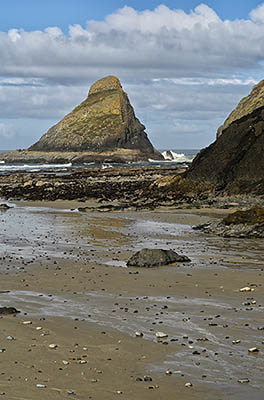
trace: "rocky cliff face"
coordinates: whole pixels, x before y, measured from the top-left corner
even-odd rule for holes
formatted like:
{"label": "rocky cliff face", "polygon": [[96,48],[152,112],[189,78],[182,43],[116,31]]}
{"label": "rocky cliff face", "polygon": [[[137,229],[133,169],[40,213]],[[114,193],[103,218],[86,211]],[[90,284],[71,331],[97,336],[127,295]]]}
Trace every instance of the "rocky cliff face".
{"label": "rocky cliff face", "polygon": [[249,193],[264,194],[264,98],[264,80],[259,85],[255,86],[251,94],[240,102],[238,108],[231,113],[229,118],[225,123],[226,128],[221,130],[215,142],[208,147],[202,150],[196,157],[186,175],[187,178],[207,182],[212,185],[217,190],[232,193]]}
{"label": "rocky cliff face", "polygon": [[242,99],[239,103],[237,107],[233,110],[225,121],[223,125],[219,127],[217,133],[217,137],[221,135],[224,130],[233,122],[251,113],[256,109],[264,106],[264,80],[263,80],[254,86],[250,94]]}
{"label": "rocky cliff face", "polygon": [[147,157],[158,159],[163,159],[158,151],[154,149],[145,132],[145,128],[136,117],[127,95],[123,90],[119,80],[113,76],[108,76],[96,82],[91,87],[87,98],[69,114],[64,117],[60,122],[51,128],[47,133],[43,135],[39,141],[29,148],[30,151],[53,152],[112,152],[118,149],[124,149],[137,150]]}

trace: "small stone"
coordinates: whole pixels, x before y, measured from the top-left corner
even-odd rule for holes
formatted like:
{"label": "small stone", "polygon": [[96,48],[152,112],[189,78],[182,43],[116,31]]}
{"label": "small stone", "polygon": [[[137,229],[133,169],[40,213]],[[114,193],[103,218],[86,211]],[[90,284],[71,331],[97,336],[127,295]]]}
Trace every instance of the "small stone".
{"label": "small stone", "polygon": [[118,390],[117,393],[118,395],[122,395],[124,393],[122,391]]}
{"label": "small stone", "polygon": [[36,387],[39,388],[46,388],[46,385],[42,384],[36,384]]}
{"label": "small stone", "polygon": [[239,291],[242,292],[249,292],[254,291],[254,288],[246,287],[242,287],[244,288],[240,288]]}
{"label": "small stone", "polygon": [[166,375],[170,376],[168,375],[172,375],[172,371],[170,370],[166,370],[165,374],[166,372]]}
{"label": "small stone", "polygon": [[76,393],[75,392],[71,390],[67,390],[67,394],[70,395],[76,395]]}
{"label": "small stone", "polygon": [[70,363],[68,361],[64,360],[62,360],[62,362],[64,365],[68,365]]}
{"label": "small stone", "polygon": [[49,344],[48,348],[49,347],[51,349],[55,349],[59,346],[56,344]]}
{"label": "small stone", "polygon": [[236,345],[234,344],[238,344],[242,341],[238,340],[234,340],[233,339],[232,344]]}
{"label": "small stone", "polygon": [[186,384],[185,382],[185,387],[192,387],[193,386],[191,382],[187,382]]}
{"label": "small stone", "polygon": [[136,382],[142,382],[144,380],[140,377],[137,377],[136,380]]}
{"label": "small stone", "polygon": [[31,325],[32,323],[32,321],[23,321],[23,324],[26,325]]}
{"label": "small stone", "polygon": [[155,334],[158,339],[167,338],[168,336],[168,334],[161,332],[156,332],[156,334]]}
{"label": "small stone", "polygon": [[10,340],[14,340],[16,339],[12,336],[8,336],[7,339]]}
{"label": "small stone", "polygon": [[150,376],[144,376],[144,380],[145,382],[149,382],[153,380],[152,379]]}
{"label": "small stone", "polygon": [[135,331],[135,336],[138,337],[142,337],[145,335],[141,332],[137,331],[136,333]]}
{"label": "small stone", "polygon": [[259,349],[257,347],[253,347],[249,349],[248,348],[248,352],[253,353],[259,352]]}
{"label": "small stone", "polygon": [[43,329],[41,328],[43,327],[38,326],[37,328],[36,326],[36,330],[38,330],[38,331]]}
{"label": "small stone", "polygon": [[240,379],[239,378],[238,383],[243,384],[248,383],[251,381],[247,378],[242,378],[244,379]]}

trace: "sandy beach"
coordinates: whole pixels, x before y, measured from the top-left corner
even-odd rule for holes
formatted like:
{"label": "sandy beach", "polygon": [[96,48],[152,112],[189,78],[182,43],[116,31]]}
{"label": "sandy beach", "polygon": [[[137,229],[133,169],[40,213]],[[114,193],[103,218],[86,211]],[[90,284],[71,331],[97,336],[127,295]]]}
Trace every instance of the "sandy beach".
{"label": "sandy beach", "polygon": [[[0,305],[16,307],[21,312],[15,316],[1,316],[1,372],[0,395],[7,399],[61,399],[70,397],[86,400],[114,399],[120,396],[125,399],[162,399],[255,400],[262,399],[264,394],[263,373],[263,267],[263,255],[264,245],[262,240],[225,239],[192,230],[192,226],[221,216],[226,210],[205,209],[173,210],[162,209],[149,212],[99,212],[81,213],[75,210],[84,203],[59,201],[55,202],[17,202],[14,208],[0,214],[2,231],[0,268],[1,272]],[[125,263],[133,253],[143,247],[172,249],[189,257],[192,262],[151,269],[127,268]],[[158,331],[168,336],[159,342],[156,337]],[[249,287],[251,292],[239,292],[242,287]],[[259,352],[248,352],[256,346]],[[136,332],[142,332],[143,337],[136,337]]]}

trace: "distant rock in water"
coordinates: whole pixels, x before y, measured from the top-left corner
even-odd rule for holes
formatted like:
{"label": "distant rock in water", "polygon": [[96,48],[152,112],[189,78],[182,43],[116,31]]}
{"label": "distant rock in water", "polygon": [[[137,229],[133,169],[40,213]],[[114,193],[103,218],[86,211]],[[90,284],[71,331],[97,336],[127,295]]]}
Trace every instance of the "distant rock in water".
{"label": "distant rock in water", "polygon": [[145,132],[145,127],[136,117],[127,95],[123,90],[121,85],[119,79],[113,76],[109,76],[95,82],[91,87],[87,98],[69,114],[64,117],[61,121],[51,128],[41,138],[38,142],[31,146],[28,150],[33,152],[114,152],[121,149],[138,150],[141,154],[141,158],[145,158],[163,159],[161,155],[151,144]]}
{"label": "distant rock in water", "polygon": [[237,107],[230,115],[223,126],[219,128],[216,141],[208,147],[202,150],[195,158],[189,170],[185,176],[192,181],[202,181],[213,187],[217,191],[223,191],[234,194],[247,193],[264,194],[264,156],[264,81],[262,81],[254,87],[250,95],[243,99],[241,101]]}

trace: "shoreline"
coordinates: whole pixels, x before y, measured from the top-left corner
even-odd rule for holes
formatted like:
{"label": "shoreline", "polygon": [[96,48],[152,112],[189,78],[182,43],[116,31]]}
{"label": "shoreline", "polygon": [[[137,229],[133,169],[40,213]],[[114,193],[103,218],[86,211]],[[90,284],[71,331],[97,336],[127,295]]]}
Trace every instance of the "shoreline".
{"label": "shoreline", "polygon": [[[113,399],[122,391],[122,398],[173,399],[178,395],[184,400],[218,399],[224,393],[227,399],[249,399],[260,400],[263,396],[263,388],[257,379],[262,357],[261,332],[256,329],[261,324],[260,315],[264,301],[260,284],[264,285],[262,269],[257,259],[261,261],[262,247],[256,248],[257,241],[229,241],[192,232],[188,227],[197,221],[211,219],[202,211],[215,217],[230,210],[196,210],[193,216],[194,210],[158,210],[154,212],[84,213],[64,213],[62,208],[70,206],[68,202],[50,203],[60,209],[58,214],[55,207],[52,212],[56,218],[56,227],[47,217],[47,211],[38,209],[39,204],[35,203],[29,211],[25,209],[33,203],[24,203],[12,213],[18,215],[22,224],[43,215],[51,235],[49,240],[45,230],[38,236],[33,231],[27,239],[37,241],[40,254],[34,250],[28,261],[23,257],[1,258],[1,290],[9,290],[35,293],[30,304],[25,296],[15,306],[28,314],[21,313],[17,317],[5,316],[1,319],[4,332],[2,362],[5,373],[0,391],[6,392],[9,400],[21,397],[19,390],[23,390],[24,399],[40,396],[44,399],[68,398],[71,389],[77,399]],[[172,247],[191,256],[192,264],[150,269],[122,268],[105,262],[124,262],[135,249],[146,244]],[[159,330],[168,332],[167,346],[157,342],[154,333]],[[250,296],[257,301],[252,311],[248,311],[242,304]],[[251,294],[239,293],[239,288],[251,283],[257,284]],[[0,294],[0,299],[5,299],[6,305],[13,306],[14,294]],[[259,355],[248,356],[247,348],[254,345],[261,347]],[[77,321],[64,316],[62,310],[67,309],[68,303]],[[50,243],[56,239],[57,256],[50,254]],[[237,380],[248,375],[250,379],[249,385],[240,385]],[[148,382],[136,382],[137,377],[151,376],[153,380]],[[236,372],[235,364],[238,359],[243,360],[244,368]],[[10,210],[1,215],[6,222],[13,218]],[[145,331],[143,339],[134,337],[136,329]],[[197,342],[198,337],[208,334],[209,342]],[[223,367],[227,363],[233,372],[227,376]],[[236,348],[231,341],[239,338],[242,342]],[[59,345],[53,351],[47,347],[51,342]],[[256,364],[253,376],[249,368],[251,362]],[[5,340],[9,334],[17,339],[12,341]],[[213,371],[219,369],[218,383]],[[242,329],[240,320],[250,325]],[[38,383],[44,384],[47,388],[36,388]],[[193,387],[184,387],[187,382],[192,382]],[[172,375],[166,375],[167,368],[172,371]],[[210,326],[212,316],[216,326]],[[39,316],[35,315],[35,309],[40,310]],[[22,321],[33,321],[27,326]],[[243,258],[252,252],[250,259]],[[41,202],[42,207],[51,205]],[[234,356],[228,355],[231,348]],[[192,355],[197,350],[201,355]],[[64,232],[64,243],[60,232]],[[49,335],[41,336],[47,330]],[[41,330],[36,330],[37,326],[42,326]]]}

